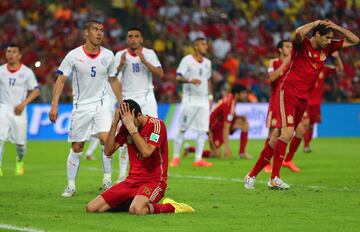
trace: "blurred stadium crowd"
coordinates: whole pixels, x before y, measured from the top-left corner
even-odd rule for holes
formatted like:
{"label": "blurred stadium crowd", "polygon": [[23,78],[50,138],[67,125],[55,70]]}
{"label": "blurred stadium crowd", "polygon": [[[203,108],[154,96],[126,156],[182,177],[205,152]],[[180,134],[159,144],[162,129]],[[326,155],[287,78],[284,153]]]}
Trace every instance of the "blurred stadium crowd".
{"label": "blurred stadium crowd", "polygon": [[[277,56],[276,45],[281,39],[290,39],[295,28],[310,21],[327,18],[344,27],[358,34],[360,26],[360,0],[321,0],[317,1],[303,0],[292,1],[288,0],[128,0],[87,1],[81,0],[61,1],[57,0],[0,0],[0,23],[1,27],[0,40],[0,64],[6,63],[4,49],[10,43],[18,44],[22,49],[22,62],[33,69],[41,85],[41,102],[50,102],[52,89],[56,79],[55,72],[60,62],[67,52],[83,42],[81,30],[88,19],[96,19],[105,23],[106,39],[104,45],[115,52],[126,47],[126,27],[137,26],[144,30],[145,46],[153,48],[159,56],[166,75],[160,80],[155,80],[155,94],[160,102],[179,102],[179,87],[175,82],[176,68],[181,58],[192,51],[191,43],[194,38],[201,36],[208,38],[210,45],[209,56],[213,63],[213,80],[215,97],[219,98],[224,91],[235,83],[241,83],[253,92],[250,101],[267,102],[269,95],[270,87],[266,80],[266,67],[269,59]],[[325,102],[360,102],[360,45],[353,48],[343,50],[341,54],[344,64],[344,72],[331,77],[326,81],[324,98]],[[72,96],[70,83],[67,83],[61,101],[70,103]]]}

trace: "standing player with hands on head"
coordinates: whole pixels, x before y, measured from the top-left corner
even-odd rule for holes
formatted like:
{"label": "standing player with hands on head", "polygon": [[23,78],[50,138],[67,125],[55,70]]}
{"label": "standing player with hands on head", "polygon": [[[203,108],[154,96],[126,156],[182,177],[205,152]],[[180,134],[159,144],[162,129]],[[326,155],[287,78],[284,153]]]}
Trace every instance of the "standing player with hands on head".
{"label": "standing player with hands on head", "polygon": [[[306,109],[309,96],[322,69],[327,58],[334,52],[341,48],[355,45],[359,43],[359,38],[354,34],[348,30],[337,25],[329,20],[317,20],[297,28],[293,47],[292,59],[288,69],[284,76],[279,90],[278,103],[279,111],[277,128],[271,136],[270,143],[275,144],[274,149],[267,143],[263,149],[257,162],[249,174],[244,178],[244,187],[248,189],[253,189],[257,174],[261,171],[274,154],[272,173],[268,185],[271,189],[288,189],[291,187],[280,178],[280,171],[285,154],[286,148],[288,143],[292,137],[294,132],[301,120]],[[338,40],[334,40],[334,31],[339,32],[345,36],[345,39]],[[311,31],[314,33],[310,39],[305,36]]]}
{"label": "standing player with hands on head", "polygon": [[[163,204],[157,204],[164,196],[167,185],[168,157],[168,143],[165,123],[160,119],[142,114],[140,106],[133,99],[126,99],[117,110],[105,145],[105,155],[110,156],[121,146],[126,143],[128,148],[130,163],[130,169],[128,177],[123,181],[113,186],[88,203],[86,208],[87,212],[127,211],[132,214],[140,215],[149,214],[194,212],[194,209],[187,204],[175,202],[174,200],[167,198],[163,200]],[[116,133],[120,119],[122,124],[117,135]]]}
{"label": "standing player with hands on head", "polygon": [[76,190],[75,181],[80,163],[80,158],[83,151],[84,142],[88,140],[90,136],[95,134],[99,137],[102,148],[102,159],[104,171],[103,187],[106,189],[111,186],[111,159],[105,156],[103,146],[104,145],[111,126],[112,117],[109,103],[104,100],[107,93],[108,81],[120,104],[122,100],[121,86],[116,76],[116,69],[113,52],[101,46],[104,36],[103,24],[94,20],[86,22],[85,35],[86,40],[85,44],[70,51],[63,60],[57,72],[59,75],[55,84],[51,109],[49,115],[50,121],[55,122],[58,116],[58,107],[59,99],[65,83],[68,77],[72,75],[73,99],[73,106],[69,136],[68,141],[71,142],[71,147],[67,162],[67,170],[68,184],[62,196],[65,197],[70,197],[74,195]]}
{"label": "standing player with hands on head", "polygon": [[4,176],[1,167],[2,159],[2,155],[4,148],[5,141],[9,139],[11,142],[15,143],[17,155],[15,175],[24,175],[24,169],[23,158],[26,152],[27,128],[27,118],[26,105],[27,105],[39,96],[40,92],[38,88],[38,83],[32,70],[20,62],[21,55],[19,46],[13,44],[8,46],[5,54],[7,62],[6,64],[0,66],[0,176]]}
{"label": "standing player with hands on head", "polygon": [[[115,56],[115,63],[117,66],[118,77],[122,84],[123,90],[123,96],[125,100],[130,98],[136,101],[140,106],[144,115],[148,115],[154,117],[158,117],[157,107],[157,103],[155,98],[153,82],[153,76],[160,78],[163,76],[163,72],[161,64],[154,50],[143,47],[143,43],[142,30],[139,28],[129,28],[127,31],[127,49],[122,50],[117,52]],[[128,164],[128,153],[127,152],[126,145],[120,148],[119,167],[120,169],[118,181],[122,181],[126,176],[126,172]]]}
{"label": "standing player with hands on head", "polygon": [[208,49],[208,44],[205,38],[199,37],[193,42],[194,54],[185,56],[181,61],[177,70],[177,81],[183,84],[183,95],[181,105],[180,122],[179,129],[175,138],[174,145],[174,152],[170,167],[177,167],[180,163],[180,152],[184,137],[185,132],[189,129],[193,130],[197,133],[196,144],[195,159],[192,166],[200,166],[211,167],[212,163],[202,159],[202,155],[205,141],[207,137],[207,133],[209,129],[209,124],[210,108],[212,104],[213,96],[211,93],[211,78],[212,74],[211,65],[211,61],[205,57]]}

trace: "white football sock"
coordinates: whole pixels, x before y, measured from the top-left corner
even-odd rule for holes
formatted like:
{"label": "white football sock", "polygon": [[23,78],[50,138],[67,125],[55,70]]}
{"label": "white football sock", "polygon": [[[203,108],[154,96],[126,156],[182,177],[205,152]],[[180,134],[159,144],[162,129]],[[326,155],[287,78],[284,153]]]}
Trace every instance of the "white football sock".
{"label": "white football sock", "polygon": [[111,182],[112,165],[112,157],[107,157],[104,152],[104,147],[105,146],[101,145],[101,152],[102,162],[104,174],[104,180],[110,180]]}
{"label": "white football sock", "polygon": [[180,153],[182,145],[184,138],[184,136],[185,132],[179,131],[178,132],[175,138],[174,143],[174,152],[173,157],[179,158],[180,157]]}
{"label": "white football sock", "polygon": [[4,148],[5,141],[4,143],[4,141],[0,141],[0,166],[1,168],[2,160],[2,156]]}
{"label": "white football sock", "polygon": [[75,188],[75,182],[77,175],[80,163],[80,158],[83,152],[79,152],[77,153],[70,149],[70,152],[68,156],[67,163],[67,172],[68,182],[68,186],[71,187]]}
{"label": "white football sock", "polygon": [[206,132],[202,131],[198,131],[197,134],[196,142],[195,157],[195,162],[200,160],[202,159],[202,155],[205,142],[207,136]]}
{"label": "white football sock", "polygon": [[126,145],[123,145],[119,150],[119,176],[118,180],[124,180],[126,178],[127,174],[127,169],[129,161],[128,150]]}
{"label": "white football sock", "polygon": [[18,157],[18,159],[16,160],[20,161],[22,160],[26,152],[26,144],[20,145],[16,144],[16,150]]}
{"label": "white football sock", "polygon": [[99,144],[99,139],[95,137],[91,137],[90,139],[88,148],[85,154],[87,156],[93,155],[95,150]]}

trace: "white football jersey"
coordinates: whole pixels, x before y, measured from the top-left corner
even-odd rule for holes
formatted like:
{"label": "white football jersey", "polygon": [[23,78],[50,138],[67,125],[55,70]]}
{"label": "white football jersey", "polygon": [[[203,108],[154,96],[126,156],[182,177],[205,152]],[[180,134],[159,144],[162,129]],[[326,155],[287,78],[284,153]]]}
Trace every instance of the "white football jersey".
{"label": "white football jersey", "polygon": [[[116,68],[120,63],[121,57],[126,51],[126,62],[121,72],[119,72],[118,76],[122,84],[123,98],[133,98],[146,95],[150,92],[153,92],[153,79],[152,74],[145,65],[141,62],[140,58],[132,53],[126,49],[117,52],[115,56],[115,60]],[[142,48],[142,52],[147,62],[156,67],[162,67],[156,54],[152,49]]]}
{"label": "white football jersey", "polygon": [[38,83],[33,72],[30,68],[23,64],[22,63],[18,70],[14,71],[9,71],[8,64],[3,64],[5,65],[0,66],[0,104],[3,104],[12,106],[16,106],[26,99],[28,91],[38,88]]}
{"label": "white football jersey", "polygon": [[57,73],[68,77],[71,76],[72,78],[73,98],[73,102],[75,105],[80,104],[88,104],[103,101],[108,89],[108,77],[116,77],[116,67],[114,61],[114,57],[113,52],[101,46],[100,49],[99,54],[94,57],[92,57],[85,51],[83,46],[79,46],[68,53],[65,57],[58,69]]}
{"label": "white football jersey", "polygon": [[191,101],[189,102],[198,101],[203,102],[208,100],[208,81],[211,77],[212,73],[211,66],[211,61],[204,57],[202,62],[198,62],[192,55],[186,55],[181,61],[177,70],[177,74],[183,77],[188,80],[194,79],[198,79],[201,81],[201,85],[196,85],[188,83],[183,83],[183,101]]}

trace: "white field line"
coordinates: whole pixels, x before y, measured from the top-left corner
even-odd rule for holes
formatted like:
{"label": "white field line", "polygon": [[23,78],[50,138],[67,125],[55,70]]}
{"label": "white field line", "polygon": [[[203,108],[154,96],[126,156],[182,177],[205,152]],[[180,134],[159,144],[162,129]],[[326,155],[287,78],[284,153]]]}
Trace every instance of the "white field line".
{"label": "white field line", "polygon": [[22,227],[6,224],[0,224],[0,228],[2,229],[6,229],[11,230],[18,231],[35,232],[44,232],[43,230],[35,229],[27,227]]}
{"label": "white field line", "polygon": [[[196,179],[205,180],[227,182],[231,182],[244,183],[243,179],[241,178],[229,178],[213,176],[200,176],[186,175],[174,174],[168,173],[168,176],[173,178],[188,179]],[[360,190],[356,189],[351,189],[350,187],[346,186],[338,188],[334,188],[326,186],[309,185],[299,184],[295,184],[287,183],[291,185],[289,186],[294,186],[303,188],[314,189],[321,189],[328,190],[341,191],[352,192],[350,191],[360,192]],[[84,169],[91,171],[97,171],[102,172],[103,170],[98,168],[92,167],[85,167]],[[267,184],[267,181],[265,181],[257,180],[256,183],[265,184]],[[117,173],[120,171],[116,170],[113,170],[113,172]]]}

